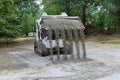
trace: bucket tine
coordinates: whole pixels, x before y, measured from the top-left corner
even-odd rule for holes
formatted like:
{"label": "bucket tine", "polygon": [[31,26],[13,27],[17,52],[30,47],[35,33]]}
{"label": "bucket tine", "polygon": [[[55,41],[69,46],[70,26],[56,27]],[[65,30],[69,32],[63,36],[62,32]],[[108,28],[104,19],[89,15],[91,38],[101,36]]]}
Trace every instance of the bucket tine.
{"label": "bucket tine", "polygon": [[67,31],[67,37],[68,39],[67,40],[69,43],[71,51],[70,54],[71,52],[71,57],[74,57],[73,53],[73,49],[72,45],[73,47],[72,39],[72,35],[70,27]]}
{"label": "bucket tine", "polygon": [[59,45],[59,30],[55,30],[55,36],[57,47],[56,46],[57,50],[57,57],[59,61],[60,59],[60,52],[59,48],[60,50]]}
{"label": "bucket tine", "polygon": [[64,41],[63,39],[64,50],[64,59],[67,60],[67,56],[66,47],[66,33],[64,28],[62,33],[63,37]]}
{"label": "bucket tine", "polygon": [[52,42],[52,32],[54,32],[50,29],[49,31],[48,29],[48,38],[50,46],[50,60],[53,60],[53,55]]}
{"label": "bucket tine", "polygon": [[[61,31],[61,37],[63,40],[63,47],[64,45],[64,38],[63,33],[64,35],[63,31],[64,33],[64,29],[59,30]],[[65,54],[65,48],[63,48],[63,54],[64,52]],[[63,55],[63,59],[64,57],[64,53]]]}
{"label": "bucket tine", "polygon": [[76,28],[74,31],[75,42],[77,54],[77,57],[79,60],[80,56],[79,51],[80,53],[79,46],[79,41],[78,30]]}
{"label": "bucket tine", "polygon": [[69,31],[70,39],[70,45],[72,50],[71,55],[71,59],[74,59],[73,48],[73,32],[72,27]]}
{"label": "bucket tine", "polygon": [[79,54],[81,58],[81,52],[80,54],[81,47],[80,47],[81,35],[80,29],[78,29],[78,33],[79,43]]}
{"label": "bucket tine", "polygon": [[86,59],[86,53],[85,42],[85,38],[84,31],[83,30],[79,30],[81,38],[82,47],[83,53],[83,58]]}

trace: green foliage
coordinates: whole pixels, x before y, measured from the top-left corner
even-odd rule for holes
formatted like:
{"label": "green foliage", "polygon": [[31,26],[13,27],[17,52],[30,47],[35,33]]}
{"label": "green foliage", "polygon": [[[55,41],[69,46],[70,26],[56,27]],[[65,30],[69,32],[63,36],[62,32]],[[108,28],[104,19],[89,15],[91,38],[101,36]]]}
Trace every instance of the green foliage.
{"label": "green foliage", "polygon": [[11,38],[6,37],[4,38],[5,42],[5,43],[9,44],[12,40]]}
{"label": "green foliage", "polygon": [[[111,1],[107,0],[107,2],[106,3],[110,5],[108,7],[107,5],[108,12],[109,10],[109,16],[110,14],[109,18],[110,18],[109,20],[110,23],[112,24],[113,23],[113,25],[112,25],[111,26],[111,30],[113,30],[119,33],[120,31],[120,21],[119,23],[120,19],[120,10],[119,5],[120,7],[120,1],[118,0],[109,0]],[[112,18],[112,20],[110,20],[111,18]]]}
{"label": "green foliage", "polygon": [[27,36],[29,32],[33,32],[35,29],[35,20],[39,18],[41,16],[37,16],[40,15],[42,12],[44,12],[39,9],[39,5],[35,3],[35,0],[0,0],[0,37],[5,38],[7,39],[4,39],[8,42],[10,41],[9,38],[17,37],[19,36],[23,36],[25,33],[26,35]]}
{"label": "green foliage", "polygon": [[[64,0],[43,0],[43,1],[44,6],[45,4],[44,9],[48,14],[59,14],[65,10],[65,7]],[[53,4],[54,4],[54,5],[53,6]]]}
{"label": "green foliage", "polygon": [[34,0],[14,0],[15,5],[16,4],[18,11],[16,12],[20,13],[18,15],[19,23],[21,27],[22,32],[21,33],[26,35],[27,37],[28,35],[28,33],[32,31],[33,32],[35,27],[35,23],[37,12],[38,14],[39,7],[35,2]]}
{"label": "green foliage", "polygon": [[0,0],[0,37],[5,38],[9,38],[5,41],[11,41],[8,39],[11,38],[25,35],[28,36],[28,33],[31,32],[35,31],[35,22],[42,14],[45,10],[48,14],[60,14],[61,12],[65,12],[69,15],[74,16],[80,16],[84,24],[88,29],[89,26],[87,25],[89,21],[91,26],[95,26],[91,28],[94,30],[89,30],[87,31],[102,32],[95,29],[99,29],[104,31],[108,31],[113,33],[116,32],[120,32],[120,11],[119,5],[120,7],[120,1],[118,0],[43,0],[44,8],[44,10],[39,8],[39,5],[35,3],[35,0]]}
{"label": "green foliage", "polygon": [[86,24],[89,22],[91,22],[96,28],[100,29],[114,33],[117,29],[120,33],[119,29],[120,31],[120,22],[119,24],[120,18],[120,7],[119,9],[120,1],[118,0],[43,0],[44,8],[45,11],[49,14],[60,14],[62,12],[66,12],[66,13],[71,15],[80,16],[80,17],[82,20],[84,25],[87,26]]}
{"label": "green foliage", "polygon": [[1,0],[0,3],[0,12],[1,10],[0,17],[0,37],[5,37],[7,36],[12,37],[16,37],[19,33],[19,29],[17,32],[18,27],[15,27],[16,25],[15,21],[16,22],[15,8],[12,0]]}

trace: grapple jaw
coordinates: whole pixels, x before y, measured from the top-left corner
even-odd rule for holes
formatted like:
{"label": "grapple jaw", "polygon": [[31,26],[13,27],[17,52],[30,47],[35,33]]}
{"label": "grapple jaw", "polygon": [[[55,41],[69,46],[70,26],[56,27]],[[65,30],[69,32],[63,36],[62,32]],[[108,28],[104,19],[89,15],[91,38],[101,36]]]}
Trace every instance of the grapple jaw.
{"label": "grapple jaw", "polygon": [[[40,21],[42,22],[37,22],[37,28],[39,28],[37,32],[39,32],[39,31],[43,33],[45,38],[46,36],[47,38],[47,40],[46,40],[49,45],[48,53],[49,53],[51,61],[52,60],[54,60],[54,55],[53,57],[54,49],[54,48],[56,49],[57,57],[57,58],[59,61],[61,57],[60,56],[61,48],[63,52],[63,58],[67,60],[68,59],[68,55],[66,54],[71,54],[71,57],[72,59],[77,58],[79,59],[81,57],[86,58],[85,42],[83,41],[85,41],[84,30],[85,28],[82,23],[79,17],[77,16],[68,16],[64,14],[64,16],[62,15],[48,15],[44,14],[39,21]],[[39,38],[38,41],[41,40],[41,41],[45,39],[43,37],[43,39],[38,35],[36,36]],[[56,44],[56,46],[54,47],[52,46],[54,45]],[[62,43],[62,47],[60,46]],[[82,49],[82,53],[80,53],[81,51]],[[62,40],[61,42],[59,41]],[[39,34],[41,34],[40,32]],[[54,44],[53,42],[54,40]],[[44,45],[46,45],[45,43]]]}

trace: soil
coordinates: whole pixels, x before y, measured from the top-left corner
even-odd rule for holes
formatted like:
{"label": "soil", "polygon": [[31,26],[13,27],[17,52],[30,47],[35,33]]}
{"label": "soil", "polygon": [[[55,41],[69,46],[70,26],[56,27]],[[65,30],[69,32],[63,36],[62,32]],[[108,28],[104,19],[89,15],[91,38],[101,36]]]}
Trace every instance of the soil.
{"label": "soil", "polygon": [[[55,60],[56,62],[54,63],[51,61],[49,56],[45,57],[42,57],[35,54],[33,48],[34,39],[33,37],[27,38],[22,38],[16,39],[15,38],[13,46],[11,43],[8,47],[7,45],[0,47],[0,80],[114,80],[115,77],[117,79],[115,80],[120,80],[120,62],[119,64],[120,58],[120,45],[118,44],[107,43],[103,43],[99,42],[98,37],[98,36],[96,37],[88,37],[86,41],[87,57],[87,59],[81,59],[65,61],[60,62]],[[118,39],[120,37],[115,36],[115,38],[117,38]],[[108,38],[112,37],[110,36],[111,37],[106,37]]]}

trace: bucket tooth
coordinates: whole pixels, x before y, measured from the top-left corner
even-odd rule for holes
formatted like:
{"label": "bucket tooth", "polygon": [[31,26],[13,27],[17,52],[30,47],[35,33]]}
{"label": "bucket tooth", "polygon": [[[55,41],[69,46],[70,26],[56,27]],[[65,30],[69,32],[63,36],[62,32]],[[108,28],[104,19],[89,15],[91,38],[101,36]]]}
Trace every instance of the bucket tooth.
{"label": "bucket tooth", "polygon": [[78,60],[80,57],[80,52],[79,45],[79,41],[78,30],[76,29],[74,29],[74,38],[75,36],[74,40],[75,38],[75,43],[77,56]]}
{"label": "bucket tooth", "polygon": [[55,30],[55,37],[56,41],[55,39],[57,45],[56,50],[57,48],[57,57],[59,61],[60,59],[60,54],[59,41],[59,30]]}
{"label": "bucket tooth", "polygon": [[71,55],[71,59],[74,59],[73,48],[73,38],[74,40],[73,35],[73,30],[72,27],[69,31],[70,39],[70,44],[72,51]]}
{"label": "bucket tooth", "polygon": [[78,38],[79,50],[79,55],[81,58],[81,54],[80,51],[81,51],[80,42],[81,38],[80,37],[80,29],[77,29],[78,33]]}
{"label": "bucket tooth", "polygon": [[[63,39],[63,47],[65,42],[64,35],[64,29],[62,29],[60,30],[61,34],[61,38]],[[63,60],[65,56],[64,57],[65,49],[64,47],[63,50]]]}
{"label": "bucket tooth", "polygon": [[52,30],[48,30],[48,38],[50,46],[50,60],[53,60],[53,52],[52,43],[52,39],[51,41],[52,37],[52,33],[53,31]]}
{"label": "bucket tooth", "polygon": [[72,38],[73,40],[72,35],[70,27],[68,30],[67,28],[67,39],[70,50],[71,58],[73,59],[74,58],[73,51],[73,43]]}
{"label": "bucket tooth", "polygon": [[84,30],[79,30],[81,39],[82,48],[83,54],[83,58],[86,59],[86,52],[85,43],[85,39]]}
{"label": "bucket tooth", "polygon": [[63,39],[64,51],[64,59],[67,60],[67,56],[66,45],[66,33],[64,28],[62,32]]}

